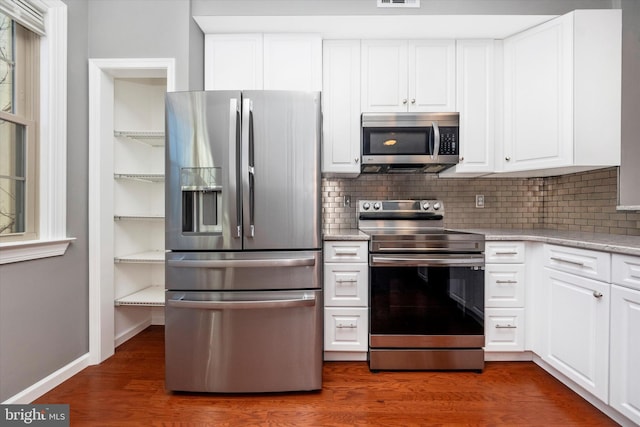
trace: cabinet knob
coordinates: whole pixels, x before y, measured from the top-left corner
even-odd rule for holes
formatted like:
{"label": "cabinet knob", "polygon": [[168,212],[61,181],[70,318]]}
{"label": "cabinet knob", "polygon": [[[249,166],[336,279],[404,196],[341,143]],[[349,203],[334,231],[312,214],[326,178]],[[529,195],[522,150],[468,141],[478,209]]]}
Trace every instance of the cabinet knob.
{"label": "cabinet knob", "polygon": [[405,104],[407,104],[408,100],[407,102],[407,99],[403,99],[402,103]]}
{"label": "cabinet knob", "polygon": [[411,104],[415,104],[416,102],[415,98],[414,100],[413,98],[411,101]]}
{"label": "cabinet knob", "polygon": [[596,291],[594,291],[593,294],[594,297],[598,299],[602,298],[603,296],[604,295],[600,292]]}
{"label": "cabinet knob", "polygon": [[505,158],[506,161],[510,161],[510,157],[508,156],[506,157]]}
{"label": "cabinet knob", "polygon": [[462,162],[464,161],[464,157],[460,157],[459,161]]}
{"label": "cabinet knob", "polygon": [[353,159],[355,160],[354,161],[356,164],[359,163],[359,158],[357,157]]}

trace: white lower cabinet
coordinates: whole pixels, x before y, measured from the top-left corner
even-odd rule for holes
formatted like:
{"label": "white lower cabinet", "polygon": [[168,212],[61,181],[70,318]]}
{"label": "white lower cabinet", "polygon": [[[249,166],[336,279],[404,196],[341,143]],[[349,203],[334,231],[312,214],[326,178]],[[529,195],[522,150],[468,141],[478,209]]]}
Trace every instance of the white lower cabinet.
{"label": "white lower cabinet", "polygon": [[326,241],[324,248],[324,297],[325,301],[324,320],[324,360],[367,360],[368,346],[368,254],[367,241]]}
{"label": "white lower cabinet", "polygon": [[[543,344],[543,360],[603,402],[608,403],[609,379],[609,328],[611,295],[609,283],[581,276],[581,268],[579,259],[590,259],[605,258],[610,255],[605,253],[561,247],[562,257],[555,256],[557,247],[552,245],[545,245],[545,254],[544,283],[547,297],[544,327],[546,338]],[[577,271],[575,275],[554,268],[558,263],[562,266],[568,264]],[[583,268],[585,276],[593,276],[593,268]],[[609,277],[609,271],[599,271],[598,276]]]}
{"label": "white lower cabinet", "polygon": [[611,294],[610,381],[610,405],[635,423],[640,425],[640,293],[640,257],[633,257],[613,254],[613,282]]}
{"label": "white lower cabinet", "polygon": [[525,297],[525,289],[524,242],[509,242],[497,241],[486,243],[485,248],[486,265],[485,270],[485,351],[489,353],[494,352],[521,352],[525,350],[525,313],[524,309]]}

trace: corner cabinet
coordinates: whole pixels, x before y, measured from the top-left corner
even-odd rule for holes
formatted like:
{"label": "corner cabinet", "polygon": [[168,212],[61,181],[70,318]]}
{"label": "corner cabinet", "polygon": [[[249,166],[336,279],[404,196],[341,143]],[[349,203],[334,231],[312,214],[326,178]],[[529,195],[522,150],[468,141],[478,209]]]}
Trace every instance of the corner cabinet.
{"label": "corner cabinet", "polygon": [[205,34],[205,90],[289,90],[322,91],[322,40],[319,34]]}
{"label": "corner cabinet", "polygon": [[528,176],[544,176],[619,165],[621,141],[620,131],[621,107],[621,10],[577,10],[505,39],[504,44],[505,125],[504,150],[498,157],[497,172],[535,171]]}
{"label": "corner cabinet", "polygon": [[323,91],[322,95],[323,115],[323,146],[322,171],[324,175],[337,175],[345,177],[354,177],[360,174],[360,46],[360,40],[325,40],[323,44]]}
{"label": "corner cabinet", "polygon": [[543,345],[542,359],[563,374],[603,402],[608,404],[609,388],[609,332],[611,293],[610,289],[611,265],[611,254],[603,252],[545,244],[544,249],[544,277],[547,299],[544,332],[546,339]]}
{"label": "corner cabinet", "polygon": [[164,324],[164,140],[164,98],[166,91],[166,78],[115,78],[114,83],[114,181],[113,186],[114,258],[115,336],[116,346],[150,324]]}
{"label": "corner cabinet", "polygon": [[361,108],[362,112],[396,112],[410,111],[445,112],[456,111],[455,104],[455,40],[362,40],[362,97]]}

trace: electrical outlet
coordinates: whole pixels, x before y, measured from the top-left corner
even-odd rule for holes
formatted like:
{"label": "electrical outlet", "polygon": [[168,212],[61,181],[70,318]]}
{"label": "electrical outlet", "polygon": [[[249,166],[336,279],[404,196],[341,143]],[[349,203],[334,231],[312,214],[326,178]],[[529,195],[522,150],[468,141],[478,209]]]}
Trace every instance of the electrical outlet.
{"label": "electrical outlet", "polygon": [[475,198],[475,207],[478,208],[484,208],[485,206],[485,200],[484,195],[476,195]]}
{"label": "electrical outlet", "polygon": [[343,201],[343,206],[346,207],[351,207],[351,196],[349,195],[345,195]]}

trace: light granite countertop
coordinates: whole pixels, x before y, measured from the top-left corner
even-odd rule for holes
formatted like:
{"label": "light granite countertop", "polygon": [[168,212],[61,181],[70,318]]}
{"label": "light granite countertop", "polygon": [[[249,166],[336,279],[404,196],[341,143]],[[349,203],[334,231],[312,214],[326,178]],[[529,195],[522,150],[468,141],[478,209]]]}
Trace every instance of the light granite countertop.
{"label": "light granite countertop", "polygon": [[[484,234],[486,241],[502,241],[511,240],[541,242],[574,247],[636,256],[640,256],[640,236],[632,236],[581,232],[540,229],[455,229],[453,230]],[[325,233],[324,240],[368,240],[370,236],[357,229],[331,230]]]}

